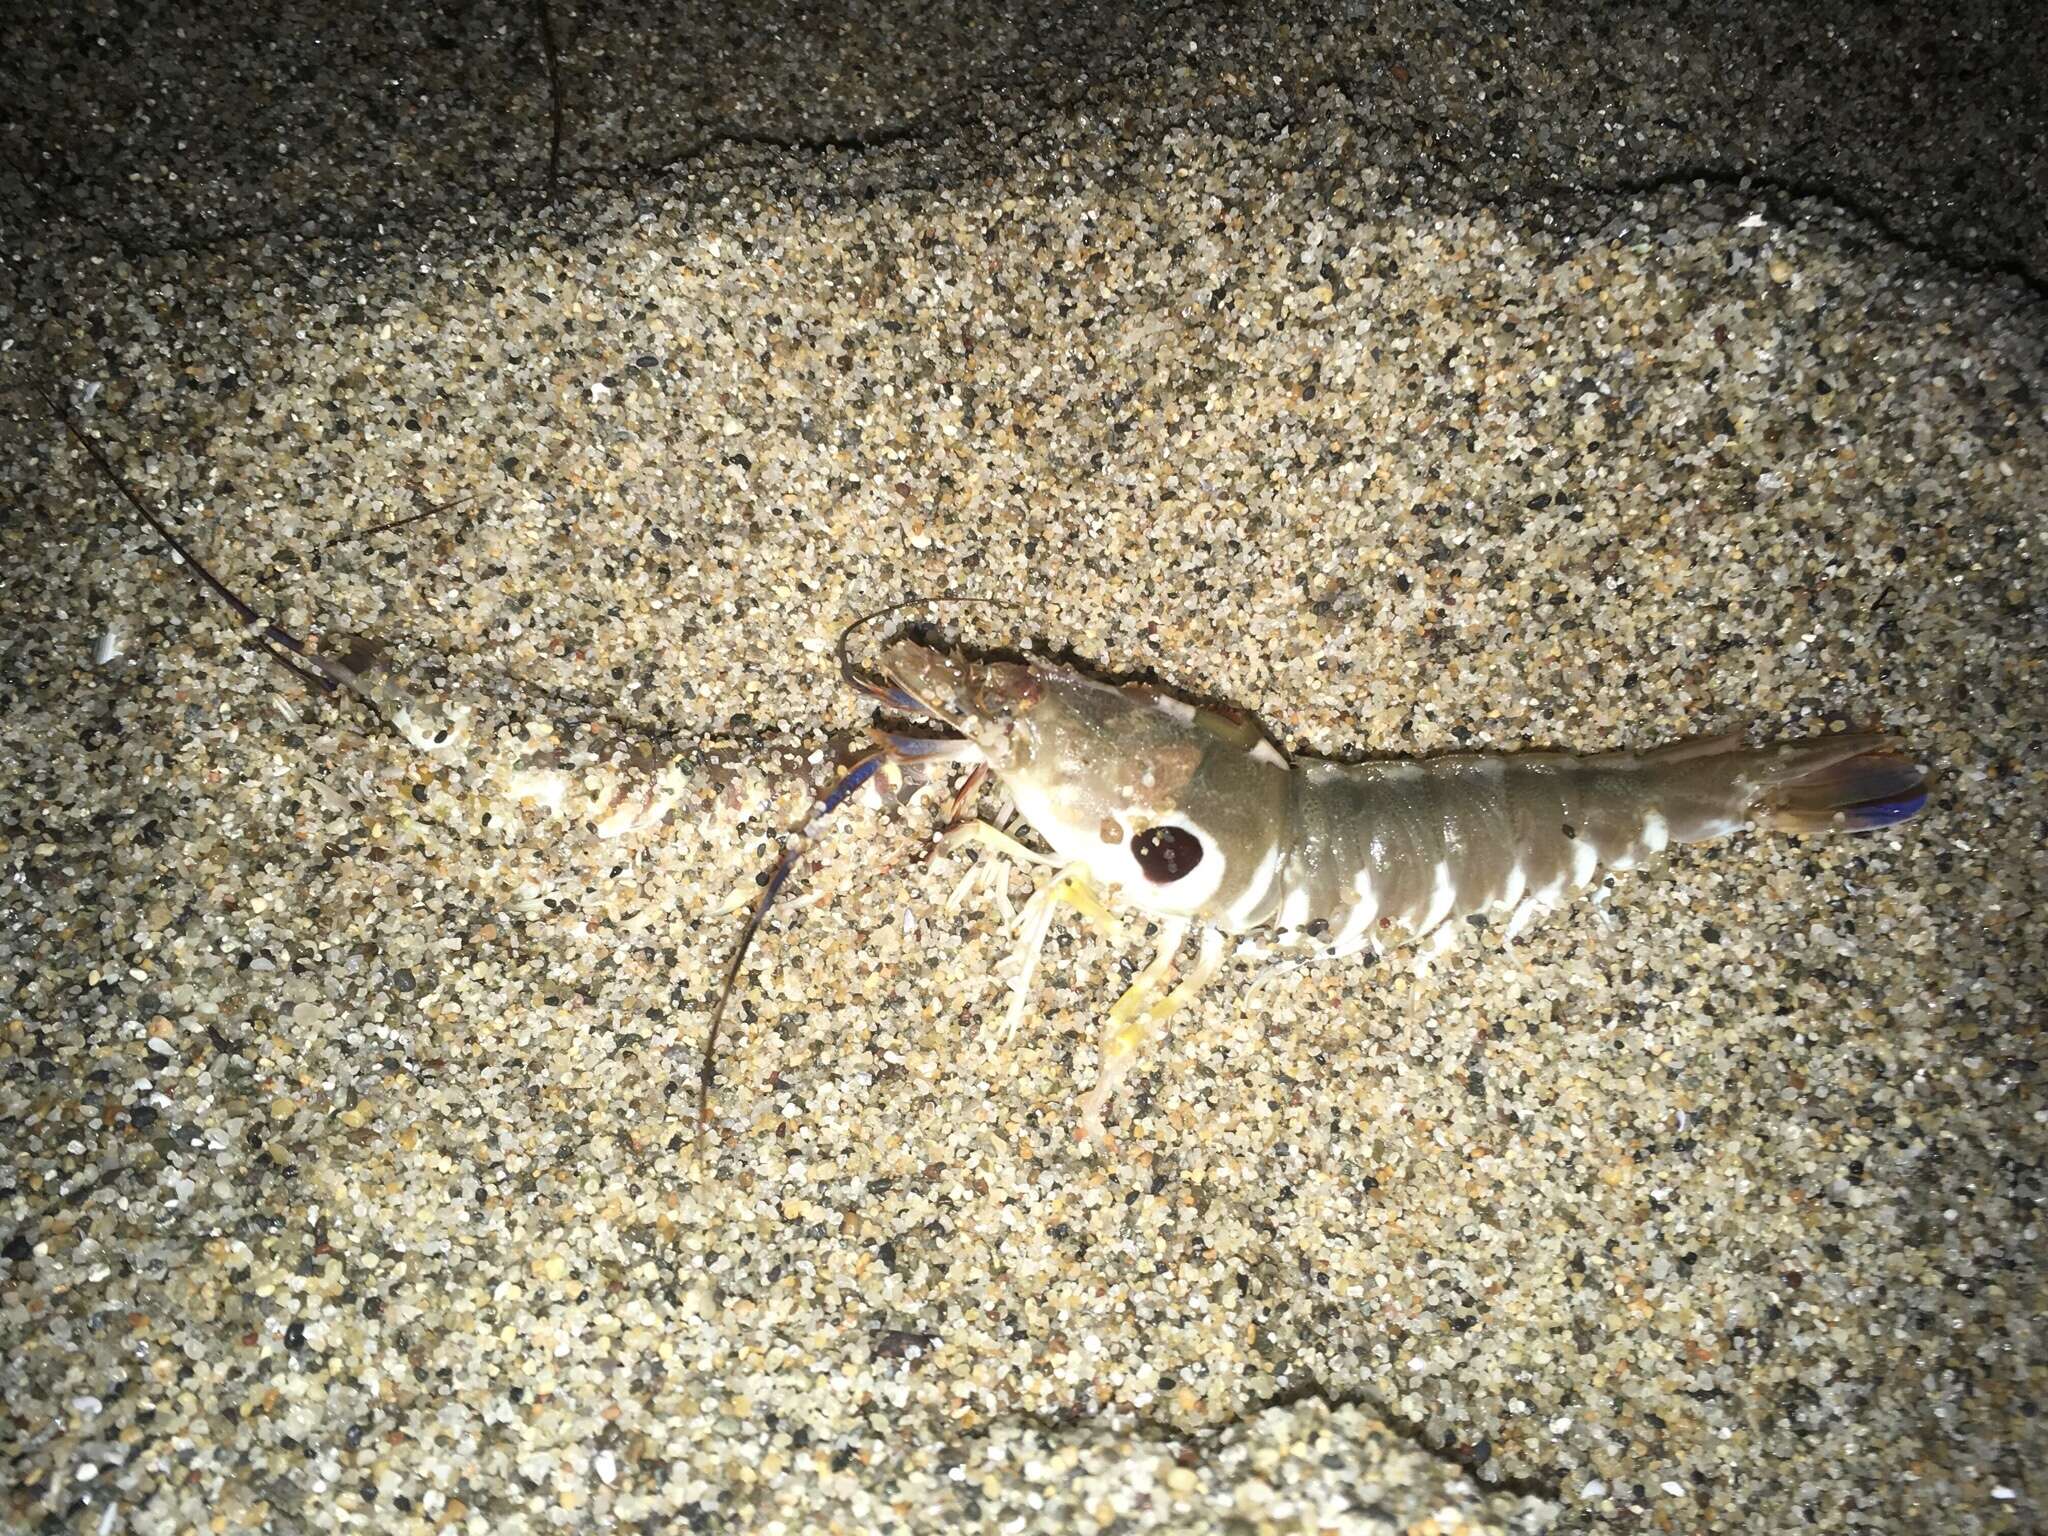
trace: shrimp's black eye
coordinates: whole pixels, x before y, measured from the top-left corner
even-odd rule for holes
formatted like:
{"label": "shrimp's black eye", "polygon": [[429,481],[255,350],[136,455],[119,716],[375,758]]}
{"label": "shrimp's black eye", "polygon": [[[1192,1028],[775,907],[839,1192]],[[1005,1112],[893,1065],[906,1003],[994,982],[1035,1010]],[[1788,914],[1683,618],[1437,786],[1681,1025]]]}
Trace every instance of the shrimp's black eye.
{"label": "shrimp's black eye", "polygon": [[1203,857],[1203,847],[1198,837],[1187,829],[1175,826],[1156,826],[1139,833],[1131,841],[1131,852],[1146,878],[1155,884],[1167,884],[1178,880],[1194,869]]}

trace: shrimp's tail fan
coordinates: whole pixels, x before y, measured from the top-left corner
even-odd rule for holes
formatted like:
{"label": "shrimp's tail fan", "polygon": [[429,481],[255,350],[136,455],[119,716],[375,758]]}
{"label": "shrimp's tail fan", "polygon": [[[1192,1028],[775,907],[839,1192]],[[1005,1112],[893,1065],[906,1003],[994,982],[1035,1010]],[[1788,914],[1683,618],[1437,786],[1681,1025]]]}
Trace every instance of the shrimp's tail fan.
{"label": "shrimp's tail fan", "polygon": [[1895,739],[1879,733],[1855,733],[1761,750],[1750,759],[1759,787],[1752,813],[1759,824],[1800,835],[1881,830],[1910,820],[1924,809],[1928,796],[1926,770],[1901,751]]}

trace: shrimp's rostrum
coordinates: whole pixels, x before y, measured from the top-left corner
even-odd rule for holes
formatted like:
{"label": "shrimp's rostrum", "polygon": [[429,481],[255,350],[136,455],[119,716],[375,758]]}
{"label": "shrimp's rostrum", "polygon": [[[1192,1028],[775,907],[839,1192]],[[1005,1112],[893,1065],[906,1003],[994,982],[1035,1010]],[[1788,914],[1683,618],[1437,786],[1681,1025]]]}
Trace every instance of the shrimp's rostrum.
{"label": "shrimp's rostrum", "polygon": [[[1279,943],[1330,958],[1424,939],[1475,913],[1500,914],[1507,940],[1605,869],[1630,870],[1675,843],[1706,842],[1750,824],[1803,834],[1884,828],[1914,817],[1925,803],[1924,773],[1884,734],[1846,733],[1750,748],[1733,735],[1639,754],[1471,754],[1354,764],[1286,758],[1251,722],[1187,703],[1148,685],[1112,686],[1057,664],[975,660],[899,640],[882,653],[883,682],[854,676],[856,684],[893,707],[924,713],[953,729],[944,757],[986,764],[1053,852],[1054,872],[1036,900],[1039,914],[1057,900],[1133,908],[1160,921],[1160,951],[1109,1013],[1099,1080],[1083,1101],[1078,1134],[1099,1137],[1103,1114],[1146,1038],[1221,965],[1225,936],[1272,929]],[[1174,952],[1190,928],[1203,933],[1199,962],[1170,992]],[[1017,1010],[1021,1011],[1046,923],[1028,921]],[[929,761],[932,744],[884,734],[891,753]]]}

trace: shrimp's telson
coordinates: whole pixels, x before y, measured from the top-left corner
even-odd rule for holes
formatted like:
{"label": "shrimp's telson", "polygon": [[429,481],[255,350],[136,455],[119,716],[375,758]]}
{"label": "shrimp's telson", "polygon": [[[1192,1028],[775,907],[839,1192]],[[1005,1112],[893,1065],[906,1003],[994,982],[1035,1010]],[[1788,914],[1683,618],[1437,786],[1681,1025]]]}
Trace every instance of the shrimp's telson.
{"label": "shrimp's telson", "polygon": [[[1731,735],[1642,754],[1470,754],[1354,764],[1286,758],[1251,721],[1186,703],[1148,685],[1111,686],[1054,663],[977,662],[901,640],[883,652],[882,669],[898,693],[960,734],[949,757],[979,755],[1055,853],[1045,906],[1066,891],[1161,920],[1162,949],[1109,1014],[1100,1080],[1083,1102],[1080,1135],[1101,1135],[1101,1114],[1147,1037],[1221,965],[1224,935],[1272,928],[1280,943],[1329,958],[1421,940],[1472,914],[1499,914],[1506,940],[1606,869],[1630,870],[1674,844],[1713,840],[1752,824],[1803,834],[1880,829],[1911,819],[1925,805],[1924,773],[1884,734],[1856,733],[1750,748]],[[1180,986],[1162,996],[1182,934],[1203,930],[1202,960]]]}

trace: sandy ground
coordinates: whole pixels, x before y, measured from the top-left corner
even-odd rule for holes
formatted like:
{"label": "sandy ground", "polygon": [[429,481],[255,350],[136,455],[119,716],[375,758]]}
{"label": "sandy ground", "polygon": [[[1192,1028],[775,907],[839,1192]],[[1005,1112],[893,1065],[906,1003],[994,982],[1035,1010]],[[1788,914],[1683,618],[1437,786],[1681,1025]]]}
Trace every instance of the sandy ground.
{"label": "sandy ground", "polygon": [[[2031,43],[2000,14],[1908,13],[1875,38],[1828,18],[1673,28],[1634,12],[1482,17],[1421,7],[1358,18],[941,9],[859,27],[735,12],[667,30],[599,10],[479,13],[449,30],[146,13],[11,23],[9,57],[39,61],[6,108],[4,732],[1,1309],[12,1525],[65,1531],[670,1529],[2027,1530],[2039,1525],[2042,759],[2048,347]],[[865,712],[829,655],[848,616],[935,590],[1009,599],[939,621],[961,643],[1037,646],[1254,709],[1295,753],[1639,746],[1750,722],[1761,737],[1883,720],[1936,772],[1929,814],[1898,832],[1827,843],[1744,835],[1603,885],[1506,952],[1482,930],[1422,979],[1391,963],[1286,971],[1240,955],[1144,1064],[1107,1157],[1070,1142],[1100,1017],[1147,946],[1062,926],[1021,1034],[998,1038],[1022,874],[919,852],[937,796],[849,806],[758,943],[733,1014],[709,1131],[694,1122],[696,1053],[746,896]],[[254,656],[40,403],[43,384],[233,589],[295,634],[382,645],[381,697],[432,750]]]}

